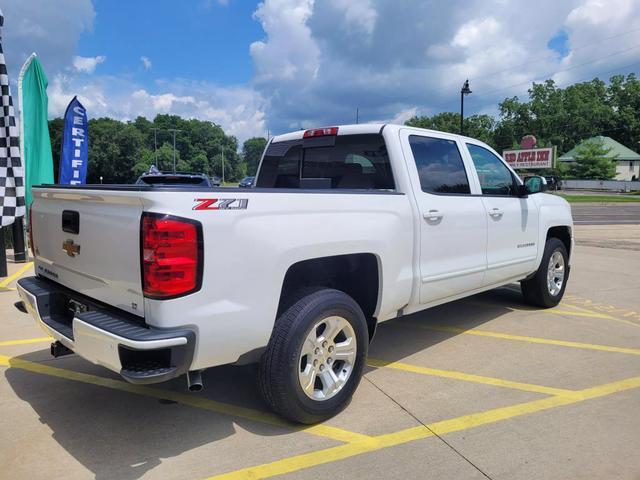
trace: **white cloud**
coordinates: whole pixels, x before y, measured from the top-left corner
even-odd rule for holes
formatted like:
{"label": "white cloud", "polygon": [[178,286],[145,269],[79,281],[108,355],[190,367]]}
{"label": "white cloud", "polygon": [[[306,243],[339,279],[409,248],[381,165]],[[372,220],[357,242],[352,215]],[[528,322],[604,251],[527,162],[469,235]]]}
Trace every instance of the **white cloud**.
{"label": "white cloud", "polygon": [[144,70],[149,70],[152,68],[152,64],[151,60],[147,57],[146,56],[142,56],[141,55],[140,60],[143,66]]}
{"label": "white cloud", "polygon": [[391,119],[391,123],[404,124],[408,120],[413,117],[417,115],[417,108],[413,107],[406,110],[402,111],[398,113]]}
{"label": "white cloud", "polygon": [[618,22],[625,19],[632,14],[633,7],[634,2],[630,0],[587,0],[570,12],[567,18],[567,23],[577,25],[583,24],[594,25],[606,25],[612,22]]}
{"label": "white cloud", "polygon": [[344,16],[345,26],[348,31],[354,30],[361,33],[368,35],[372,34],[376,24],[378,14],[370,0],[330,0],[332,7],[340,14]]}
{"label": "white cloud", "polygon": [[[605,37],[640,29],[640,3],[636,0],[540,0],[536,2],[509,2],[502,0],[452,0],[448,2],[401,0],[331,0],[314,2],[310,0],[265,0],[254,14],[265,30],[266,38],[253,44],[250,51],[256,68],[254,86],[266,100],[268,125],[275,132],[304,126],[352,122],[359,107],[361,121],[381,119],[401,121],[414,114],[427,114],[459,110],[459,89],[466,78],[470,79],[473,92],[464,103],[468,113],[495,111],[497,103],[511,95],[525,96],[532,82],[552,77],[564,85],[599,75],[605,79],[615,73],[628,73],[632,68],[622,68],[637,59],[637,51],[629,48],[640,43],[640,31],[609,41],[598,41]],[[562,28],[568,33],[569,54],[564,57],[547,47],[549,40]],[[590,43],[588,48],[573,48]]]}
{"label": "white cloud", "polygon": [[500,29],[500,24],[493,17],[488,17],[483,19],[474,19],[462,25],[457,31],[451,43],[455,47],[463,47],[467,48],[472,47],[476,47],[482,45],[486,45],[488,39],[491,39]]}
{"label": "white cloud", "polygon": [[241,86],[231,87],[221,87],[205,82],[192,82],[175,78],[168,82],[158,82],[156,89],[161,93],[153,93],[141,85],[122,78],[107,76],[79,77],[62,73],[54,76],[48,87],[49,103],[49,117],[54,118],[63,115],[70,100],[76,95],[85,107],[90,118],[109,117],[124,120],[132,120],[139,116],[144,116],[151,119],[160,113],[174,114],[187,118],[196,118],[214,122],[222,126],[228,134],[235,135],[240,142],[252,136],[264,136],[266,131],[264,108],[264,101],[253,89]]}
{"label": "white cloud", "polygon": [[[354,122],[357,107],[360,112],[360,121],[387,120],[401,123],[413,115],[459,110],[459,89],[467,77],[474,93],[465,100],[465,112],[495,112],[497,103],[509,95],[525,96],[532,80],[540,81],[552,76],[560,85],[635,70],[623,67],[638,61],[638,50],[631,47],[640,44],[640,0],[539,0],[535,2],[511,2],[504,0],[393,0],[263,0],[253,15],[262,27],[265,37],[247,47],[255,70],[251,81],[224,87],[195,79],[156,79],[154,84],[136,82],[133,78],[78,74],[73,59],[81,33],[91,29],[95,14],[90,0],[60,0],[54,3],[44,0],[4,0],[5,25],[3,41],[11,75],[32,51],[37,51],[49,76],[50,114],[60,115],[74,94],[78,94],[91,115],[128,119],[164,112],[213,121],[240,138],[263,134],[267,127],[275,133],[307,126]],[[567,32],[568,55],[562,56],[546,47],[549,40],[560,30]],[[148,57],[139,57],[144,70],[152,66]],[[211,7],[215,0],[202,0]],[[97,62],[83,71],[93,70]]]}
{"label": "white cloud", "polygon": [[317,74],[320,50],[311,36],[311,32],[306,23],[313,11],[314,0],[271,0],[260,4],[253,16],[260,21],[269,41],[256,41],[250,45],[250,52],[254,62],[256,71],[256,76],[254,80],[258,83],[275,85],[282,82],[287,83],[313,81]]}
{"label": "white cloud", "polygon": [[91,0],[57,0],[53,2],[49,0],[3,0],[2,8],[5,19],[2,35],[2,42],[8,67],[8,72],[11,80],[15,82],[21,66],[32,52],[36,52],[46,72],[52,74],[65,68],[72,67],[73,59],[81,33],[92,29],[95,13]]}
{"label": "white cloud", "polygon": [[78,72],[88,73],[90,74],[94,72],[97,65],[102,63],[106,60],[106,56],[100,55],[95,57],[90,57],[74,56],[72,64],[74,69]]}

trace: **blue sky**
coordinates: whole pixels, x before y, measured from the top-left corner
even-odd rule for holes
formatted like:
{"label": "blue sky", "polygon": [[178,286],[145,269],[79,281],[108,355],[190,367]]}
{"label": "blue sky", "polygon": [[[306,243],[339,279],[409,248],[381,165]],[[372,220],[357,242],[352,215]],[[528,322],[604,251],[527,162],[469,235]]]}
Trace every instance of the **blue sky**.
{"label": "blue sky", "polygon": [[[249,82],[252,74],[252,62],[247,50],[250,43],[260,39],[264,34],[259,23],[251,18],[258,2],[237,1],[222,5],[216,1],[195,3],[191,8],[182,8],[181,3],[165,0],[150,2],[130,2],[124,7],[122,3],[105,0],[96,0],[94,4],[96,15],[92,31],[85,31],[80,35],[77,54],[90,58],[101,54],[110,60],[100,65],[99,72],[109,75],[131,75],[143,82],[149,82],[158,77],[169,78],[176,75],[184,78],[205,79],[223,85]],[[143,55],[152,62],[152,68],[146,71],[139,60]]]}
{"label": "blue sky", "polygon": [[267,0],[261,2],[245,0],[126,1],[120,0],[3,0],[3,46],[14,86],[19,67],[31,52],[37,52],[49,78],[49,116],[60,116],[71,98],[77,94],[92,117],[107,116],[127,121],[140,115],[152,118],[160,112],[213,121],[240,139],[309,127],[353,122],[358,107],[361,121],[401,123],[412,116],[458,110],[460,85],[469,77],[473,94],[466,99],[464,112],[496,114],[498,102],[513,95],[525,97],[532,82],[553,78],[560,87],[597,77],[638,72],[640,65],[640,4],[639,0],[541,0],[534,2],[494,0]]}

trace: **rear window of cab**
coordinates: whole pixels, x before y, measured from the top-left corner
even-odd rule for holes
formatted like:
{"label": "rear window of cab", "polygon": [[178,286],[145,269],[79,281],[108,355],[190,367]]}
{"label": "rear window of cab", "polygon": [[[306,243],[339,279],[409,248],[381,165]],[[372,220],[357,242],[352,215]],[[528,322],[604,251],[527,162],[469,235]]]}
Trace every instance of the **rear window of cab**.
{"label": "rear window of cab", "polygon": [[264,156],[256,182],[256,188],[332,189],[383,190],[393,190],[395,186],[385,141],[381,133],[331,136],[280,142],[270,144]]}

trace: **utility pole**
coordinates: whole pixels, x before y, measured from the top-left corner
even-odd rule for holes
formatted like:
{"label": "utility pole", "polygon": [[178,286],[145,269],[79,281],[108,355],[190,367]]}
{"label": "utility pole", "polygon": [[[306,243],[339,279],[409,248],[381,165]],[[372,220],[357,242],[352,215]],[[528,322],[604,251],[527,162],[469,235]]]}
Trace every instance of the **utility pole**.
{"label": "utility pole", "polygon": [[224,145],[222,145],[222,182],[223,186],[225,182],[225,164],[224,149]]}
{"label": "utility pole", "polygon": [[356,108],[356,124],[359,124],[359,108]]}
{"label": "utility pole", "polygon": [[462,88],[460,92],[461,96],[461,100],[460,121],[460,134],[464,136],[464,97],[472,93],[469,87],[469,80],[467,79],[464,83]]}
{"label": "utility pole", "polygon": [[154,128],[152,129],[154,132],[154,162],[156,166],[160,170],[161,170],[158,164],[157,153],[157,134],[158,128]]}
{"label": "utility pole", "polygon": [[176,132],[181,132],[181,130],[179,129],[168,129],[168,131],[173,133],[173,172],[175,175],[176,171],[176,147],[175,143],[176,139]]}

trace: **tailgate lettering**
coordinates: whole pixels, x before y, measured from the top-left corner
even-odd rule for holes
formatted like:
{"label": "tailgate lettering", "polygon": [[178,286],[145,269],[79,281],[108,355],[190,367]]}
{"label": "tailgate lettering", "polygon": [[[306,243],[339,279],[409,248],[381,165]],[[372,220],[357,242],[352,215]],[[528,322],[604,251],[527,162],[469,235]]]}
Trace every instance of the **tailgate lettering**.
{"label": "tailgate lettering", "polygon": [[193,200],[197,203],[192,208],[192,210],[224,210],[247,209],[248,199],[237,199],[233,198],[219,199],[212,199],[198,198]]}

